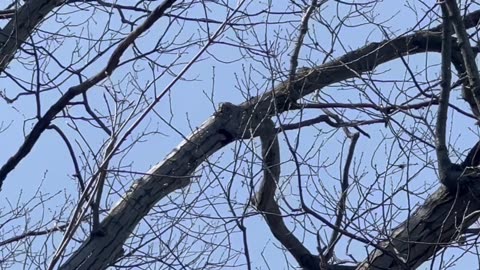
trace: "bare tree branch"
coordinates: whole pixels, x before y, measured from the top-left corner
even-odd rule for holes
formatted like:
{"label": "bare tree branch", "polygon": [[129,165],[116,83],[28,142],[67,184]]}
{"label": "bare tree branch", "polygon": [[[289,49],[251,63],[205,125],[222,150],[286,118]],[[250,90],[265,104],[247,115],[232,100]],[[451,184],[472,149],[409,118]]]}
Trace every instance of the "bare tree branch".
{"label": "bare tree branch", "polygon": [[28,237],[44,235],[50,234],[58,231],[62,231],[66,228],[68,224],[62,224],[64,225],[57,226],[44,230],[30,231],[24,232],[24,233],[0,242],[0,247],[11,243],[16,242]]}
{"label": "bare tree branch", "polygon": [[439,103],[436,127],[436,150],[438,162],[438,169],[440,177],[440,181],[450,190],[454,190],[457,184],[457,179],[447,177],[452,164],[450,160],[446,143],[446,139],[447,117],[451,83],[451,79],[452,37],[449,15],[446,7],[442,4],[443,25],[442,34],[442,40],[443,38],[441,55],[442,59],[441,68],[441,91],[439,99]]}
{"label": "bare tree branch", "polygon": [[[107,66],[94,76],[79,85],[72,87],[54,104],[47,111],[38,121],[34,126],[25,140],[17,151],[0,169],[0,191],[4,181],[8,175],[32,149],[44,131],[50,124],[58,113],[63,110],[68,103],[75,97],[84,93],[96,84],[111,74],[118,66],[121,57],[126,50],[140,35],[146,31],[157,21],[161,18],[166,10],[172,6],[175,0],[165,0],[151,13],[143,23],[128,35],[118,46],[114,51],[108,61]],[[37,7],[44,12],[54,1],[46,1],[43,6]],[[2,63],[10,59],[11,58],[0,59],[0,71],[3,70]],[[24,20],[30,22],[30,17]],[[0,55],[3,55],[1,50]],[[8,55],[13,55],[13,53]]]}
{"label": "bare tree branch", "polygon": [[93,199],[91,203],[92,211],[92,233],[94,234],[103,235],[104,233],[100,227],[100,202],[102,198],[104,185],[107,177],[107,169],[110,161],[106,158],[113,155],[114,147],[117,139],[115,134],[112,134],[107,146],[106,146],[102,161],[99,170],[100,171],[97,177],[96,182],[93,188],[93,192],[92,193]]}
{"label": "bare tree branch", "polygon": [[7,24],[0,32],[0,73],[4,73],[3,72],[13,58],[18,49],[25,43],[27,39],[34,31],[37,26],[54,8],[58,6],[59,2],[58,0],[29,0],[24,3]]}
{"label": "bare tree branch", "polygon": [[[459,45],[465,66],[470,88],[470,90],[473,94],[473,96],[477,105],[477,112],[480,108],[480,79],[477,64],[476,66],[474,54],[467,34],[465,25],[464,20],[462,20],[458,6],[455,0],[445,0],[444,2],[450,16],[453,27],[457,36]],[[468,94],[465,98],[469,98]],[[473,103],[470,100],[469,103]]]}
{"label": "bare tree branch", "polygon": [[297,261],[302,268],[307,269],[318,269],[319,265],[319,257],[311,254],[286,226],[283,220],[279,206],[275,200],[275,195],[280,175],[280,149],[274,123],[271,119],[265,119],[260,127],[255,127],[255,132],[260,138],[262,147],[263,169],[263,178],[260,187],[255,196],[253,202],[256,207],[264,216],[267,224],[275,238],[288,250]]}
{"label": "bare tree branch", "polygon": [[318,4],[316,0],[312,0],[311,4],[307,9],[302,19],[300,27],[299,32],[292,54],[290,58],[290,69],[288,79],[289,84],[294,80],[297,73],[298,61],[299,54],[303,44],[304,38],[308,31],[308,26],[309,20],[313,12],[322,4]]}
{"label": "bare tree branch", "polygon": [[55,125],[51,125],[49,128],[53,129],[56,133],[57,132],[65,143],[73,163],[75,171],[75,175],[74,175],[78,180],[81,192],[84,192],[85,188],[84,180],[83,179],[81,174],[79,165],[76,157],[75,156],[74,150],[70,142],[67,137],[62,130]]}
{"label": "bare tree branch", "polygon": [[[349,179],[350,167],[352,162],[355,149],[359,137],[359,133],[355,133],[353,134],[349,134],[351,141],[344,167],[341,184],[341,193],[339,201],[337,206],[337,210],[335,223],[335,227],[340,228],[344,219],[345,214],[346,210],[346,202],[348,193],[349,183]],[[328,244],[325,248],[324,254],[321,254],[323,263],[327,263],[332,258],[334,249],[339,240],[341,236],[338,230],[333,230]]]}

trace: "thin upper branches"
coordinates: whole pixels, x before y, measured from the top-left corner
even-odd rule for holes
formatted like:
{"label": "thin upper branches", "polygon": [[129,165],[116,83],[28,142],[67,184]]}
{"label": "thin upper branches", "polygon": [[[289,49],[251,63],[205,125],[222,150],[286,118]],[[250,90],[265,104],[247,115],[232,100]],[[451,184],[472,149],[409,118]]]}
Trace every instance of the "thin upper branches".
{"label": "thin upper branches", "polygon": [[[335,225],[338,228],[340,228],[345,216],[346,208],[347,194],[349,186],[349,173],[356,145],[360,135],[359,133],[352,133],[354,134],[347,133],[347,135],[351,141],[344,167],[343,172],[341,183],[341,193],[339,201],[337,207],[337,212],[336,216]],[[334,248],[340,239],[341,235],[338,230],[333,230],[331,235],[329,244],[326,246],[326,250],[322,256],[325,261],[322,263],[327,263],[333,255]]]}
{"label": "thin upper branches", "polygon": [[[151,27],[157,21],[162,17],[166,10],[172,6],[175,0],[166,0],[154,10],[139,27],[129,34],[118,46],[114,51],[108,61],[107,66],[94,76],[79,85],[72,87],[54,104],[50,107],[43,117],[40,118],[17,151],[0,169],[0,191],[4,181],[8,175],[32,149],[42,134],[48,127],[58,113],[64,109],[72,99],[79,95],[84,93],[88,90],[111,74],[118,66],[121,57],[126,50],[137,38]],[[0,59],[0,70],[2,70],[3,59]]]}
{"label": "thin upper branches", "polygon": [[[445,0],[444,3],[448,12],[450,16],[451,24],[452,24],[458,39],[458,41],[463,59],[470,86],[470,91],[472,91],[474,99],[478,110],[480,107],[480,79],[477,65],[476,64],[474,55],[473,50],[470,44],[464,21],[463,21],[457,4],[455,0]],[[448,28],[447,26],[442,28]]]}
{"label": "thin upper branches", "polygon": [[[298,61],[300,50],[303,44],[304,38],[308,30],[308,23],[311,16],[313,12],[319,5],[317,0],[312,0],[311,4],[306,11],[303,17],[301,22],[299,34],[293,50],[292,54],[290,58],[290,67],[289,76],[288,80],[289,84],[294,80],[297,73]],[[321,1],[320,5],[324,2],[326,1]],[[294,90],[290,89],[288,90]],[[289,87],[290,88],[290,84]]]}

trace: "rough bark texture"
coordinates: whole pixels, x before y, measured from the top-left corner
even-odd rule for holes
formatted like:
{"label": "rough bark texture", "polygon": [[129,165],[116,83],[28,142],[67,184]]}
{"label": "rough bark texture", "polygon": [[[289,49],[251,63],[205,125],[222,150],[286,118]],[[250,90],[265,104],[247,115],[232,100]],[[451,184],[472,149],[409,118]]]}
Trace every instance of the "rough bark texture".
{"label": "rough bark texture", "polygon": [[6,25],[4,29],[0,31],[0,74],[5,69],[13,58],[18,49],[23,45],[26,40],[33,32],[37,26],[61,1],[57,0],[32,0],[25,2],[16,13],[16,16]]}
{"label": "rough bark texture", "polygon": [[406,222],[394,230],[381,245],[398,256],[406,265],[401,265],[389,255],[385,255],[382,251],[376,251],[357,269],[414,269],[427,260],[444,247],[450,244],[460,235],[461,231],[469,226],[479,218],[478,213],[472,214],[480,209],[480,201],[468,191],[463,191],[464,194],[452,194],[448,192],[446,188],[442,187],[429,197],[429,198],[422,206],[418,208]]}

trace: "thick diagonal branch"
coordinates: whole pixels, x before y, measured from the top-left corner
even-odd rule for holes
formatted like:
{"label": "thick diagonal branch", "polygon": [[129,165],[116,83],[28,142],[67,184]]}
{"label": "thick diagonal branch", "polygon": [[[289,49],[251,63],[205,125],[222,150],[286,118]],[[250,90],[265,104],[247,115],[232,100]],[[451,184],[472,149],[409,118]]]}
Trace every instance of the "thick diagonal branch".
{"label": "thick diagonal branch", "polygon": [[[399,265],[398,258],[405,263],[409,269],[415,269],[453,241],[467,228],[477,220],[480,214],[480,201],[478,198],[480,193],[479,176],[473,168],[471,172],[457,177],[459,182],[464,184],[456,193],[451,192],[445,187],[441,187],[428,198],[426,202],[413,212],[404,223],[399,226],[391,233],[379,242],[382,247],[391,252],[387,255],[384,251],[376,250],[359,266],[358,270],[404,269],[404,265]],[[478,142],[470,151],[463,164],[472,162],[473,153],[477,151]],[[397,258],[392,257],[390,254],[396,254]]]}

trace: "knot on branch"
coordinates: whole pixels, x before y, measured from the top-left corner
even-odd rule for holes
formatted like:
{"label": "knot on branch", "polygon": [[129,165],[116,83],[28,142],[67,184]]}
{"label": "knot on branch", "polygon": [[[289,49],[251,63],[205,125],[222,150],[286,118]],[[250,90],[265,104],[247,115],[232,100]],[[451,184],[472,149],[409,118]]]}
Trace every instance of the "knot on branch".
{"label": "knot on branch", "polygon": [[260,136],[263,134],[270,133],[272,128],[271,120],[268,114],[268,110],[253,106],[244,107],[227,102],[220,104],[219,108],[215,115],[216,118],[220,118],[221,126],[218,131],[222,133],[230,140],[243,139],[247,139]]}

